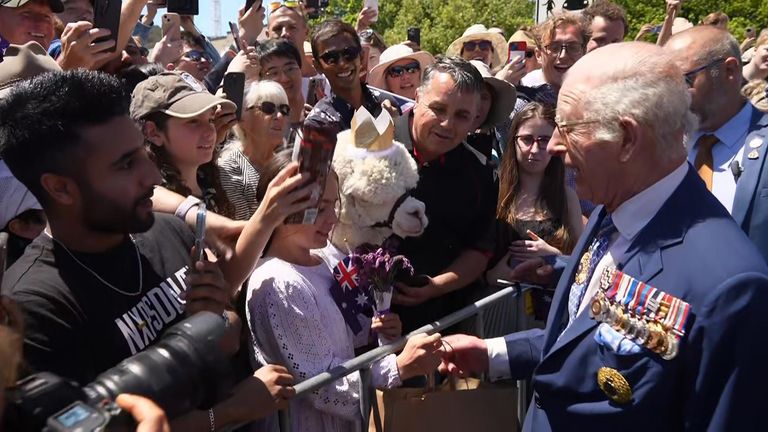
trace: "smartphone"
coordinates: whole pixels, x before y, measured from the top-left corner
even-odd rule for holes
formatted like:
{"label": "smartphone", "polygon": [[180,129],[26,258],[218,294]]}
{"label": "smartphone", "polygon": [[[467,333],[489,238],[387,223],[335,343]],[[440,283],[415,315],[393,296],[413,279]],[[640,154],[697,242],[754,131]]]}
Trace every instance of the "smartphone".
{"label": "smartphone", "polygon": [[746,28],[746,36],[747,38],[751,38],[755,37],[756,33],[755,34],[755,29],[751,27],[747,27],[749,28]]}
{"label": "smartphone", "polygon": [[245,48],[239,36],[239,30],[238,25],[232,22],[228,22],[232,36],[234,40],[234,43],[238,51],[238,52],[244,50]]}
{"label": "smartphone", "polygon": [[419,46],[421,45],[420,40],[420,28],[418,27],[411,27],[407,29],[407,40],[412,42]]}
{"label": "smartphone", "polygon": [[658,34],[661,32],[663,25],[658,25],[654,27],[653,27],[651,31],[651,34]]}
{"label": "smartphone", "polygon": [[244,9],[244,13],[246,12],[255,4],[256,0],[246,0]]}
{"label": "smartphone", "polygon": [[182,15],[188,15],[190,16],[199,14],[199,5],[198,0],[167,0],[167,8],[169,12],[173,12]]}
{"label": "smartphone", "polygon": [[207,211],[205,203],[200,202],[197,209],[195,232],[195,242],[194,242],[196,253],[196,261],[205,261],[205,231]]}
{"label": "smartphone", "polygon": [[241,119],[244,94],[245,76],[244,72],[229,72],[224,76],[223,85],[223,90],[227,99],[233,102],[236,106],[235,114],[237,119]]}
{"label": "smartphone", "polygon": [[364,0],[363,4],[363,8],[368,8],[372,9],[376,11],[375,15],[372,19],[371,22],[377,22],[378,18],[379,10],[379,4],[378,0]]}
{"label": "smartphone", "polygon": [[309,80],[306,100],[306,104],[313,106],[318,102],[317,93],[317,87],[320,82],[320,78],[314,77]]}
{"label": "smartphone", "polygon": [[167,13],[162,16],[161,22],[162,28],[162,33],[164,37],[170,35],[169,38],[175,40],[180,39],[181,35],[180,18],[179,14],[175,13]]}
{"label": "smartphone", "polygon": [[[94,40],[95,43],[111,40],[117,41],[118,31],[119,33],[121,8],[122,4],[121,0],[96,0],[94,4],[94,28],[101,28],[110,30],[111,34],[110,36]],[[105,51],[114,52],[116,48],[116,45]]]}
{"label": "smartphone", "polygon": [[510,42],[508,49],[509,53],[508,62],[512,62],[516,56],[525,59],[525,55],[527,50],[527,43],[524,41],[520,41],[516,42]]}

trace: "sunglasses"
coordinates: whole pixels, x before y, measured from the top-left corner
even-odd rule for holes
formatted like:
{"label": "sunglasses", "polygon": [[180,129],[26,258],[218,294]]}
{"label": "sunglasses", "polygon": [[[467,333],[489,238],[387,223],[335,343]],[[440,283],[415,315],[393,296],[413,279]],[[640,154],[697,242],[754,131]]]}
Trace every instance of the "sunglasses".
{"label": "sunglasses", "polygon": [[274,1],[269,3],[269,9],[270,13],[271,13],[284,6],[292,9],[300,7],[300,2],[295,0],[282,0],[280,1]]}
{"label": "sunglasses", "polygon": [[409,74],[414,74],[420,71],[420,64],[417,62],[413,62],[402,66],[393,66],[387,69],[386,74],[391,78],[398,78],[402,76],[407,72]]}
{"label": "sunglasses", "polygon": [[291,111],[290,105],[284,104],[279,105],[268,101],[264,101],[259,105],[255,105],[248,108],[249,109],[256,109],[267,115],[274,115],[277,111],[285,116],[289,116]]}
{"label": "sunglasses", "polygon": [[200,62],[204,60],[211,62],[211,60],[209,56],[204,52],[197,50],[191,50],[184,53],[183,56],[194,62]]}
{"label": "sunglasses", "polygon": [[526,58],[530,58],[534,57],[534,51],[527,51],[525,52],[525,56]]}
{"label": "sunglasses", "polygon": [[351,62],[360,56],[361,50],[359,47],[350,46],[345,48],[341,50],[334,50],[328,51],[324,53],[319,56],[321,60],[325,63],[329,65],[334,65],[338,63],[339,59],[343,57],[346,62]]}
{"label": "sunglasses", "polygon": [[465,42],[462,48],[466,51],[474,51],[475,49],[479,49],[483,51],[493,51],[493,44],[489,41],[483,40],[481,41],[473,41]]}

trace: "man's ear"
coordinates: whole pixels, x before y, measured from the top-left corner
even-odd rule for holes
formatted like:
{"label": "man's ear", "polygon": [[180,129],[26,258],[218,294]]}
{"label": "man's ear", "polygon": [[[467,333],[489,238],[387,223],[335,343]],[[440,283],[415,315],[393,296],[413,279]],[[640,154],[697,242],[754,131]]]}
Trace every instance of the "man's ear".
{"label": "man's ear", "polygon": [[313,57],[313,59],[312,63],[316,71],[320,74],[324,74],[324,72],[322,64],[318,60]]}
{"label": "man's ear", "polygon": [[40,184],[53,201],[61,205],[70,206],[77,202],[81,196],[79,188],[73,178],[51,173],[45,173],[40,178]]}
{"label": "man's ear", "polygon": [[539,48],[537,45],[534,49],[534,53],[537,60],[537,61],[540,65],[543,64],[543,53]]}
{"label": "man's ear", "polygon": [[142,132],[145,137],[153,144],[157,146],[162,146],[164,143],[164,136],[162,132],[153,121],[145,121],[142,127]]}
{"label": "man's ear", "polygon": [[166,70],[169,71],[173,71],[177,68],[176,67],[173,63],[168,63],[165,67]]}
{"label": "man's ear", "polygon": [[726,77],[730,80],[738,80],[739,84],[743,80],[742,73],[742,69],[739,65],[739,61],[733,57],[729,57],[724,60],[724,65]]}
{"label": "man's ear", "polygon": [[370,46],[361,46],[361,51],[360,58],[361,66],[360,70],[361,74],[368,71],[368,67],[370,52]]}
{"label": "man's ear", "polygon": [[619,161],[623,163],[628,162],[632,159],[635,153],[642,150],[641,147],[640,142],[645,139],[645,131],[637,121],[630,117],[623,117],[619,119],[619,124],[622,130],[622,136],[620,144]]}

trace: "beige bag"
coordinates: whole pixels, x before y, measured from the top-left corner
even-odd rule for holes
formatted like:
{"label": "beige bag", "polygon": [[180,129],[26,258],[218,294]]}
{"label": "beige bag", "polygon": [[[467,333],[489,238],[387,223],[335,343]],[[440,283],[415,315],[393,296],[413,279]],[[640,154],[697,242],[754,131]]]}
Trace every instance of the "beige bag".
{"label": "beige bag", "polygon": [[[369,432],[420,432],[429,431],[452,432],[472,432],[476,431],[491,432],[516,432],[519,428],[517,414],[517,393],[515,388],[484,383],[476,379],[468,379],[449,382],[433,391],[422,388],[400,388],[376,391],[378,411],[375,406],[371,414],[369,424]],[[377,411],[383,419],[377,419]]]}

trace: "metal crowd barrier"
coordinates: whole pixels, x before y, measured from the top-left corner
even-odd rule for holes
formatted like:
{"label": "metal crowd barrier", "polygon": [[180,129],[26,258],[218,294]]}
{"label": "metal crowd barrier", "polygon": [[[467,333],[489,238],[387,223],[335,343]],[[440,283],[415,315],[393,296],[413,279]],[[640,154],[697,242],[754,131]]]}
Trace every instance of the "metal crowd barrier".
{"label": "metal crowd barrier", "polygon": [[[510,297],[518,297],[523,292],[541,287],[525,284],[515,284],[496,292],[440,319],[411,332],[394,342],[376,348],[295,385],[296,397],[301,397],[357,371],[360,371],[360,408],[362,431],[368,430],[369,416],[371,409],[371,404],[375,397],[375,391],[371,384],[371,374],[370,365],[390,354],[398,352],[404,348],[408,339],[415,335],[423,333],[433,334],[460,322],[477,315],[482,323],[483,310],[490,306]],[[517,381],[517,407],[518,417],[521,424],[525,417],[527,406],[526,381]],[[279,414],[280,432],[289,432],[291,428],[290,410],[286,409]]]}

